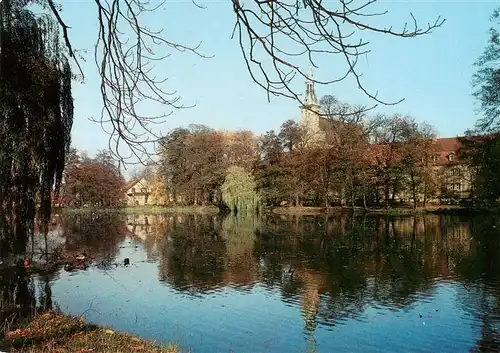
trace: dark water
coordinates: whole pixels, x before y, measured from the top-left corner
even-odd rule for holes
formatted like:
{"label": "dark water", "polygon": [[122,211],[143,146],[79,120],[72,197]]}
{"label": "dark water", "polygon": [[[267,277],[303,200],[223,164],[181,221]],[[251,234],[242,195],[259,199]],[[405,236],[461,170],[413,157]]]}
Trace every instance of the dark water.
{"label": "dark water", "polygon": [[[30,278],[2,277],[3,303],[25,293],[25,299],[40,307],[57,307],[70,314],[83,314],[91,322],[110,326],[161,342],[176,341],[188,352],[324,352],[500,352],[500,229],[498,220],[493,217],[460,218],[445,216],[408,217],[349,217],[239,218],[193,215],[107,215],[61,217],[48,240],[48,248],[63,246],[70,251],[89,251],[94,258],[94,265],[83,271],[67,272],[62,269],[54,274]],[[130,266],[122,266],[124,258],[130,258]],[[35,243],[33,249],[43,245]]]}

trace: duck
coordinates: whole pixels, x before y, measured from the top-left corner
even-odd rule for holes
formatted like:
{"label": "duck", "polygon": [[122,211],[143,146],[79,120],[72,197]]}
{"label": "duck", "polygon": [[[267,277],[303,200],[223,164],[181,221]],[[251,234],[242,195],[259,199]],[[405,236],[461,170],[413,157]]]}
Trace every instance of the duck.
{"label": "duck", "polygon": [[82,262],[86,260],[87,260],[88,256],[87,256],[86,252],[83,252],[83,254],[80,254],[75,257],[77,261],[82,261]]}

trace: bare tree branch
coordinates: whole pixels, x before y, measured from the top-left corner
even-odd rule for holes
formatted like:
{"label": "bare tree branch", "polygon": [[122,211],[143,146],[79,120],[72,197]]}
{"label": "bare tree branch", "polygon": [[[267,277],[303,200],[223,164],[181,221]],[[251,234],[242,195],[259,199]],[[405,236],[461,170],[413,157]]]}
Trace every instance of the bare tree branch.
{"label": "bare tree branch", "polygon": [[[233,35],[238,37],[241,52],[252,80],[266,91],[269,99],[271,95],[288,97],[303,103],[301,96],[291,87],[295,77],[307,77],[303,61],[304,56],[315,68],[318,56],[343,58],[346,65],[346,72],[330,80],[313,80],[319,84],[334,84],[352,76],[362,92],[374,101],[373,109],[378,104],[396,104],[402,101],[388,102],[383,100],[364,86],[356,66],[360,56],[370,52],[368,40],[356,39],[356,34],[362,31],[397,37],[408,38],[426,34],[445,23],[441,18],[423,28],[419,27],[414,16],[410,12],[411,24],[405,23],[401,30],[395,30],[391,27],[379,27],[366,22],[372,17],[385,15],[388,11],[378,12],[369,9],[378,0],[340,0],[327,2],[320,0],[249,0],[243,4],[240,0],[231,0],[236,19]],[[152,126],[163,122],[174,110],[186,108],[175,91],[167,91],[164,87],[166,79],[158,79],[151,73],[154,63],[167,57],[172,53],[157,55],[153,49],[192,53],[202,58],[208,58],[199,51],[200,45],[188,46],[166,39],[161,30],[155,31],[147,28],[140,19],[164,5],[164,1],[153,5],[151,0],[94,0],[96,7],[99,26],[99,32],[95,48],[95,61],[101,76],[101,93],[104,107],[100,119],[95,119],[109,135],[109,144],[113,154],[122,162],[134,158],[142,162],[149,158],[148,144],[154,144],[160,138],[152,131]],[[71,56],[81,70],[78,60],[74,54],[68,34],[69,28],[62,19],[53,0],[46,1],[63,30],[63,37]],[[140,114],[138,105],[145,101],[155,102],[169,112],[151,116]],[[130,149],[130,155],[124,157],[119,148],[124,144]],[[195,0],[191,0],[196,8],[204,8]]]}
{"label": "bare tree branch", "polygon": [[[405,23],[403,29],[397,31],[392,28],[379,27],[363,22],[370,17],[386,15],[387,11],[381,12],[371,12],[367,9],[377,0],[341,0],[328,2],[328,9],[325,1],[317,0],[300,0],[292,1],[270,0],[255,0],[242,3],[238,0],[233,0],[233,6],[236,16],[235,33],[238,34],[241,50],[251,76],[254,81],[268,92],[268,96],[273,95],[284,96],[301,101],[300,97],[290,85],[295,76],[306,78],[305,67],[299,67],[298,58],[306,55],[309,62],[316,67],[314,60],[318,55],[330,57],[339,55],[344,58],[347,68],[346,72],[337,78],[325,81],[312,80],[319,84],[327,84],[338,83],[350,76],[354,77],[359,89],[377,104],[393,105],[403,101],[388,102],[379,98],[377,92],[372,93],[364,85],[356,66],[359,57],[369,52],[369,42],[361,39],[357,40],[353,36],[358,30],[405,38],[415,37],[426,34],[443,24],[444,20],[438,17],[435,22],[423,28],[419,27],[414,16],[410,13],[412,22],[411,26]],[[287,52],[284,48],[291,43],[298,47],[297,53]]]}

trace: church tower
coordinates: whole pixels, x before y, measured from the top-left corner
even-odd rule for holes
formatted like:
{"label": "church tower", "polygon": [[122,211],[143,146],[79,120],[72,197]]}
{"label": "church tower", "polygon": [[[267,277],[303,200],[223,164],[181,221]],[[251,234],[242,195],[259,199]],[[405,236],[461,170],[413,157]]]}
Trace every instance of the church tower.
{"label": "church tower", "polygon": [[313,143],[321,141],[323,137],[323,133],[320,128],[320,106],[318,103],[314,85],[313,74],[312,68],[311,66],[308,73],[308,77],[306,81],[306,87],[305,98],[302,106],[300,106],[301,112],[300,125],[305,129],[307,142]]}

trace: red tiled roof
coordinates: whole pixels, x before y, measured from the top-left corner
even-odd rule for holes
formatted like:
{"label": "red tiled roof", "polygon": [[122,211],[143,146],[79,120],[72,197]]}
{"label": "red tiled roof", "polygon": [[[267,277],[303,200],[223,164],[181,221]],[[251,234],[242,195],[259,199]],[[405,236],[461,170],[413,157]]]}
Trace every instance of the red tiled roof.
{"label": "red tiled roof", "polygon": [[[436,142],[439,158],[436,162],[437,165],[451,165],[460,163],[460,151],[463,146],[460,142],[458,137],[452,137],[448,138],[437,138]],[[449,159],[450,154],[454,154],[455,158],[452,160]]]}
{"label": "red tiled roof", "polygon": [[[451,137],[447,138],[440,138],[436,139],[436,143],[437,153],[439,158],[436,162],[437,165],[452,165],[461,163],[460,156],[461,158],[461,153],[462,145],[459,139],[464,137]],[[385,143],[379,143],[370,146],[371,158],[372,163],[383,164],[388,156],[388,152],[389,144]],[[393,153],[392,161],[397,162],[401,157],[396,149]],[[451,161],[449,159],[449,154],[455,154],[455,158]]]}
{"label": "red tiled roof", "polygon": [[438,145],[438,150],[440,151],[453,152],[451,151],[457,152],[462,146],[460,142],[458,137],[450,137],[448,138],[438,138],[436,141],[437,147]]}

